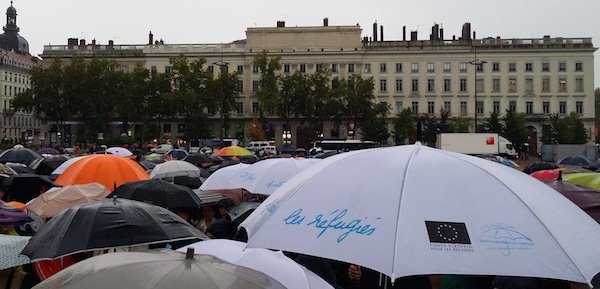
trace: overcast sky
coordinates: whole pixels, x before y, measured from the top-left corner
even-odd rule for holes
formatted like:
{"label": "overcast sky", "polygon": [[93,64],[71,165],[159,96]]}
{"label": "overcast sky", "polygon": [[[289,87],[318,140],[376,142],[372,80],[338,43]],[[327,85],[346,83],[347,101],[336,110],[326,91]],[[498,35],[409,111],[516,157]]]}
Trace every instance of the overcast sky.
{"label": "overcast sky", "polygon": [[[30,53],[37,55],[42,53],[44,45],[65,45],[68,38],[84,38],[88,43],[94,39],[101,44],[107,44],[109,40],[114,40],[115,44],[146,44],[151,30],[155,40],[163,39],[167,44],[213,43],[225,43],[244,38],[247,27],[275,27],[277,21],[284,20],[287,26],[321,26],[325,17],[329,19],[329,26],[359,24],[363,29],[363,36],[372,36],[372,24],[376,22],[384,27],[384,40],[402,40],[402,27],[406,26],[408,37],[411,31],[418,31],[419,40],[428,40],[432,25],[438,23],[444,30],[444,37],[449,40],[453,35],[460,36],[462,24],[469,21],[478,38],[499,36],[503,38],[540,38],[544,36],[572,38],[581,37],[592,37],[595,48],[600,46],[600,0],[405,0],[345,0],[341,1],[325,0],[260,0],[256,1],[240,0],[217,1],[179,0],[164,1],[150,0],[113,0],[93,1],[71,0],[14,0],[13,5],[17,11],[17,24],[20,28],[20,35],[26,38],[30,45]],[[595,52],[595,87],[600,87],[600,60]],[[10,1],[4,1],[0,8],[10,7]],[[1,20],[4,27],[5,17]]]}

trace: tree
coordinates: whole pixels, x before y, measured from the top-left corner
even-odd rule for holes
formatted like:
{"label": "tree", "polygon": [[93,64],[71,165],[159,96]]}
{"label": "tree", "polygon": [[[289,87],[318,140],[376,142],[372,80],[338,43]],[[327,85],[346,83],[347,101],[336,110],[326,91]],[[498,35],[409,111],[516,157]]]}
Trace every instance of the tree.
{"label": "tree", "polygon": [[260,75],[258,91],[256,94],[259,102],[260,113],[265,113],[274,115],[281,102],[278,84],[279,84],[279,78],[276,73],[281,69],[281,57],[269,57],[268,53],[264,50],[254,57],[253,65],[256,65],[260,71]]}
{"label": "tree", "polygon": [[390,106],[386,103],[375,104],[373,115],[374,113],[377,117],[373,118],[369,118],[364,120],[360,128],[361,132],[363,136],[363,140],[368,140],[375,141],[381,143],[386,143],[390,135],[386,118],[390,110]]}
{"label": "tree", "polygon": [[455,117],[451,117],[451,127],[452,131],[459,133],[468,133],[471,125],[471,120],[472,119],[464,117],[459,116]]}
{"label": "tree", "polygon": [[[375,103],[375,97],[373,93],[374,87],[374,81],[372,77],[365,79],[358,75],[354,74],[348,77],[348,83],[344,99],[345,108],[343,106],[343,113],[348,124],[353,124],[356,130],[362,131],[364,133],[367,131],[361,127],[366,123],[371,123],[371,127],[374,123],[378,123],[382,122],[376,118],[381,118],[381,113],[387,114],[389,107],[377,107],[378,104]],[[334,111],[336,109],[331,109],[330,112]]]}
{"label": "tree", "polygon": [[504,119],[505,126],[504,137],[506,138],[518,147],[522,146],[525,142],[527,144],[529,132],[526,126],[527,122],[525,113],[516,113],[512,110],[508,109],[506,115]]}
{"label": "tree", "polygon": [[492,112],[490,118],[486,120],[484,124],[484,128],[486,132],[490,133],[494,133],[503,134],[504,130],[504,126],[500,121],[499,114],[495,112]]}
{"label": "tree", "polygon": [[570,144],[584,144],[588,142],[588,137],[587,132],[583,123],[581,119],[577,113],[571,112],[565,117],[560,121],[564,122],[564,127],[566,127],[568,133],[566,138],[563,143]]}
{"label": "tree", "polygon": [[252,123],[248,132],[248,137],[252,140],[264,140],[265,138],[265,132],[261,124],[258,119],[254,118]]}
{"label": "tree", "polygon": [[411,108],[405,108],[400,112],[398,113],[396,118],[393,121],[393,126],[394,128],[392,134],[396,145],[397,144],[407,144],[407,138],[409,141],[416,139],[417,134],[416,127],[413,114]]}
{"label": "tree", "polygon": [[437,136],[439,133],[438,123],[436,120],[434,115],[430,116],[427,114],[423,114],[423,117],[421,118],[422,130],[423,130],[422,137],[422,141],[429,146],[435,146],[437,140]]}

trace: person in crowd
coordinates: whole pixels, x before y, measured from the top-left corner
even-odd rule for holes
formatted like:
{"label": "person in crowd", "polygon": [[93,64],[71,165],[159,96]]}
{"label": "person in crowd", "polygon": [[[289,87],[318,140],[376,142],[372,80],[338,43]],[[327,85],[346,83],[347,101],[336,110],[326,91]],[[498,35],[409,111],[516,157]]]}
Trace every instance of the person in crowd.
{"label": "person in crowd", "polygon": [[235,236],[237,229],[235,225],[231,221],[221,218],[216,220],[206,228],[206,235],[212,239],[226,239],[233,240]]}
{"label": "person in crowd", "polygon": [[197,227],[201,232],[206,233],[206,230],[210,224],[212,224],[215,220],[215,213],[213,207],[209,205],[204,205],[202,208],[202,217],[198,222]]}
{"label": "person in crowd", "polygon": [[348,264],[344,273],[343,266],[338,269],[338,283],[347,289],[360,288],[360,289],[385,288],[419,289],[430,289],[432,288],[430,280],[428,275],[422,275],[403,277],[396,279],[392,284],[390,278],[379,272],[353,264]]}
{"label": "person in crowd", "polygon": [[235,204],[233,200],[229,198],[219,200],[216,204],[217,210],[217,218],[221,218],[225,219],[229,221],[233,221],[228,211],[229,208],[235,205]]}

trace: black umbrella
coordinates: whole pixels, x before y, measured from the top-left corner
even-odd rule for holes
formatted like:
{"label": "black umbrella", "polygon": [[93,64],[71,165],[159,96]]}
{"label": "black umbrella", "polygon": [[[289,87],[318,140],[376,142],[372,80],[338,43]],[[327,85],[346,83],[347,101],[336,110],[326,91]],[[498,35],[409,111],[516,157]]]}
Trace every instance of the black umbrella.
{"label": "black umbrella", "polygon": [[61,155],[52,155],[54,156],[47,157],[35,161],[29,166],[34,169],[36,174],[41,175],[51,175],[52,172],[68,159],[68,157]]}
{"label": "black umbrella", "polygon": [[35,170],[24,164],[18,163],[9,163],[11,162],[4,164],[9,167],[17,173],[20,174],[34,174],[35,172]]}
{"label": "black umbrella", "polygon": [[531,163],[524,168],[523,171],[525,173],[530,174],[536,171],[545,170],[550,170],[558,168],[558,166],[553,163],[549,162],[533,162],[535,163]]}
{"label": "black umbrella", "polygon": [[53,183],[48,176],[33,174],[15,174],[2,181],[8,196],[6,199],[9,201],[16,201],[26,203],[36,197],[40,194],[40,189],[45,188],[45,190],[57,185]]}
{"label": "black umbrella", "polygon": [[16,163],[21,163],[27,165],[31,164],[34,160],[39,159],[44,157],[32,149],[24,148],[25,147],[18,145],[3,152],[0,156],[0,163],[5,163],[9,162]]}
{"label": "black umbrella", "polygon": [[120,198],[124,198],[152,204],[166,208],[185,207],[192,207],[197,208],[201,206],[202,202],[192,190],[191,188],[174,184],[158,179],[151,179],[149,180],[145,180],[133,182],[128,182],[118,187],[113,191],[109,197],[115,196]]}
{"label": "black umbrella", "polygon": [[53,259],[77,253],[104,249],[185,241],[205,240],[209,238],[193,226],[165,208],[127,199],[117,198],[110,198],[103,200],[74,206],[61,212],[49,220],[30,240],[22,252],[33,260]]}
{"label": "black umbrella", "polygon": [[177,177],[173,177],[173,183],[179,185],[187,187],[191,189],[197,189],[202,185],[202,181],[200,178],[187,176],[175,176]]}

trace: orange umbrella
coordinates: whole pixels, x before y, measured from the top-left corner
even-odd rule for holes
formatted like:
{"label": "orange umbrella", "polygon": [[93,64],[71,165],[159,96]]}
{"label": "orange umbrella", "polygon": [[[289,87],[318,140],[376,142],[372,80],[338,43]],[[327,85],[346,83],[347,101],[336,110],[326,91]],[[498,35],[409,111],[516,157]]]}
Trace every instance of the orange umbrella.
{"label": "orange umbrella", "polygon": [[95,154],[86,156],[69,166],[54,182],[63,186],[79,184],[86,184],[96,182],[104,185],[111,190],[127,182],[143,180],[149,180],[151,176],[139,165],[135,161],[115,155],[109,154]]}
{"label": "orange umbrella", "polygon": [[249,156],[254,154],[250,151],[242,147],[236,146],[229,146],[222,148],[211,155],[216,156]]}

